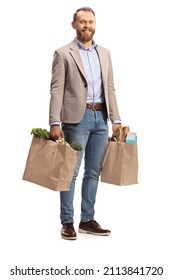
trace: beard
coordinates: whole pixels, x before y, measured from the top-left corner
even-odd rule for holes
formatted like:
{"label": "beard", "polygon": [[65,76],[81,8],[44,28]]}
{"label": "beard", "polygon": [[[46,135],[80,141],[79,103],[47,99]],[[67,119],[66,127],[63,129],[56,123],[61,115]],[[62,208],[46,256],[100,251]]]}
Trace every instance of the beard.
{"label": "beard", "polygon": [[[77,37],[79,41],[84,43],[87,42],[88,42],[92,40],[95,33],[95,30],[91,29],[83,29],[82,31],[76,30],[77,32]],[[85,32],[85,31],[90,31],[86,33]]]}

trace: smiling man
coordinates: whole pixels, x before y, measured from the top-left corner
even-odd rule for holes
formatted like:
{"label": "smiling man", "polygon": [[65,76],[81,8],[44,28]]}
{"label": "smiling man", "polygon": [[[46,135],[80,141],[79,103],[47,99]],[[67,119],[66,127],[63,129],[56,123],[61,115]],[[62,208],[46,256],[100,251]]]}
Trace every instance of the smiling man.
{"label": "smiling man", "polygon": [[52,67],[52,75],[50,93],[50,104],[49,119],[51,138],[55,140],[64,137],[67,142],[79,141],[82,145],[83,149],[80,153],[77,166],[70,187],[70,191],[60,192],[60,217],[62,225],[61,232],[62,239],[75,240],[77,236],[74,226],[74,207],[73,202],[76,179],[78,175],[82,159],[84,156],[84,172],[82,184],[81,217],[78,231],[81,233],[87,233],[97,235],[110,235],[110,230],[102,228],[96,221],[94,217],[95,213],[95,203],[99,179],[108,139],[108,120],[111,120],[114,133],[117,131],[121,123],[115,94],[113,72],[111,59],[109,51],[96,43],[93,39],[96,24],[95,17],[95,13],[90,7],[82,7],[76,11],[73,17],[72,26],[76,31],[76,37],[71,43],[56,50],[54,56]]}
{"label": "smiling man", "polygon": [[82,10],[75,13],[74,18],[72,23],[72,27],[77,30],[76,31],[77,38],[83,45],[84,43],[85,47],[89,47],[92,45],[92,41],[95,31],[95,17],[94,13],[88,11],[87,13],[85,10]]}

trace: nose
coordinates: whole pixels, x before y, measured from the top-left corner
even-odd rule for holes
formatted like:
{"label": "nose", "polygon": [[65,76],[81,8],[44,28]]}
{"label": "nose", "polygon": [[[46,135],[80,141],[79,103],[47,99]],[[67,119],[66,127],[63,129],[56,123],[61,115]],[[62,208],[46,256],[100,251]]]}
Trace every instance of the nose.
{"label": "nose", "polygon": [[87,27],[91,24],[87,21],[85,21],[84,24],[85,27]]}

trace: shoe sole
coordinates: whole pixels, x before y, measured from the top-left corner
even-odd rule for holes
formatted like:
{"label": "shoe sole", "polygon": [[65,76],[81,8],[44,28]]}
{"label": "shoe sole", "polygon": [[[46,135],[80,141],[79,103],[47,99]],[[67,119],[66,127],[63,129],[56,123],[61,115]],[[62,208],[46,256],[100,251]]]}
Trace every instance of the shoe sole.
{"label": "shoe sole", "polygon": [[62,235],[61,234],[61,238],[67,240],[76,240],[78,238],[76,237],[66,237]]}
{"label": "shoe sole", "polygon": [[109,233],[98,233],[86,230],[81,229],[79,228],[78,232],[81,233],[87,234],[91,234],[101,236],[108,236],[111,234]]}

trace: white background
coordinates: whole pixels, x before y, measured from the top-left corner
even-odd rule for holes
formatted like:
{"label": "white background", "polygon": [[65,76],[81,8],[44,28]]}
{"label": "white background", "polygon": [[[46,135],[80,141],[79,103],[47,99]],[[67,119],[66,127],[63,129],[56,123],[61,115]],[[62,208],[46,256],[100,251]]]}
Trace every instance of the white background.
{"label": "white background", "polygon": [[[173,276],[172,267],[173,252],[172,235],[172,215],[173,211],[172,196],[172,100],[173,55],[172,30],[173,22],[171,0],[131,0],[99,1],[17,0],[13,1],[5,0],[0,3],[0,26],[1,30],[0,57],[0,84],[1,100],[0,104],[1,138],[0,152],[1,166],[1,193],[0,197],[1,229],[1,269],[2,279],[79,279],[83,276],[36,276],[27,276],[19,277],[10,276],[10,269],[15,267],[24,268],[30,267],[41,268],[62,268],[66,265],[71,268],[90,268],[99,269],[101,273],[94,276],[86,276],[81,279],[112,279],[117,276],[102,276],[104,266],[133,266],[162,266],[164,270],[164,276],[129,276],[129,279],[151,279],[171,280]],[[59,203],[59,193],[54,192],[22,180],[23,173],[31,140],[30,130],[34,127],[40,127],[49,129],[48,122],[49,91],[52,57],[55,49],[72,41],[75,36],[75,32],[71,27],[72,16],[76,9],[82,6],[90,6],[96,11],[96,30],[95,39],[97,43],[102,45],[111,51],[114,69],[116,93],[123,124],[130,125],[131,131],[137,132],[138,138],[139,166],[139,185],[121,187],[100,183],[96,206],[96,220],[104,227],[110,228],[112,232],[111,237],[100,237],[78,234],[78,239],[73,242],[62,240],[60,236]],[[75,226],[77,230],[80,219],[80,183],[82,175],[81,171],[75,193]],[[128,279],[128,276],[119,276],[120,279]]]}

